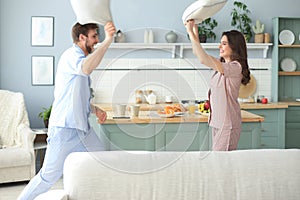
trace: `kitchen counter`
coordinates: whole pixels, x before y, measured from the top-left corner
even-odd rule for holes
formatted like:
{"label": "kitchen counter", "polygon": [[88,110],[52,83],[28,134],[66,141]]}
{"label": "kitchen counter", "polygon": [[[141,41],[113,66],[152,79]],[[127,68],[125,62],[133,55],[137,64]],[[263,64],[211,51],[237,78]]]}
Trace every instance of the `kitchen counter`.
{"label": "kitchen counter", "polygon": [[282,102],[279,103],[283,104],[287,104],[289,106],[300,106],[300,102],[298,101],[286,101]]}
{"label": "kitchen counter", "polygon": [[[194,114],[190,115],[186,113],[182,116],[176,116],[169,118],[164,118],[160,117],[157,113],[157,110],[159,110],[163,109],[166,104],[157,104],[153,105],[145,104],[141,104],[140,110],[139,117],[137,117],[129,119],[113,119],[112,116],[113,118],[112,106],[109,104],[94,104],[95,106],[100,108],[106,111],[107,113],[107,120],[103,123],[106,124],[138,124],[161,123],[200,123],[207,123],[208,119],[208,116],[206,116],[199,114]],[[264,121],[264,117],[248,112],[244,110],[241,110],[242,118],[242,122],[260,122]],[[128,117],[128,110],[127,112],[126,111]]]}
{"label": "kitchen counter", "polygon": [[[266,104],[258,103],[240,103],[241,110],[242,109],[273,109],[288,108],[288,107],[290,104],[286,102],[277,102],[275,103],[271,102]],[[300,106],[300,102],[296,102],[299,103]]]}
{"label": "kitchen counter", "polygon": [[[287,101],[283,102],[271,102],[266,104],[258,103],[240,103],[241,110],[242,109],[273,109],[284,108],[288,108],[288,106],[300,106],[300,102],[294,101]],[[164,108],[164,106],[168,105],[170,104],[165,104],[161,103],[163,104],[148,105],[150,104],[139,104],[141,105],[140,109],[141,111],[160,110]],[[96,105],[102,109],[106,111],[112,111],[112,105],[110,104],[94,104]]]}

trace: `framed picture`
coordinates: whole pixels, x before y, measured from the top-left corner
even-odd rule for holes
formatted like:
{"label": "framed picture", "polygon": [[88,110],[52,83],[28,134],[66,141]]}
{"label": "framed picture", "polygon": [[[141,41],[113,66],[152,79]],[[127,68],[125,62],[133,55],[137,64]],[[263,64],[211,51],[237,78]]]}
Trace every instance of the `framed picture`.
{"label": "framed picture", "polygon": [[34,46],[53,46],[54,44],[54,17],[48,17],[44,16],[40,17],[35,17],[35,16],[31,18],[31,45]]}
{"label": "framed picture", "polygon": [[31,68],[32,74],[32,85],[54,85],[54,56],[32,56],[32,70]]}

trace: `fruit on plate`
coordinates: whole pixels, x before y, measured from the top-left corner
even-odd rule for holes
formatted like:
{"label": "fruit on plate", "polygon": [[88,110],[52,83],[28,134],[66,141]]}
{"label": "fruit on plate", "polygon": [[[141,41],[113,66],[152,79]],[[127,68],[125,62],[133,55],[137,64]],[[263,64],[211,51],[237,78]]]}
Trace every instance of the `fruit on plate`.
{"label": "fruit on plate", "polygon": [[208,100],[207,100],[203,102],[201,102],[198,106],[198,111],[201,113],[210,113],[210,104]]}
{"label": "fruit on plate", "polygon": [[176,112],[174,111],[172,106],[166,106],[164,109],[165,114],[170,115],[172,115]]}
{"label": "fruit on plate", "polygon": [[204,108],[205,110],[209,110],[210,108],[210,103],[207,99],[204,104]]}
{"label": "fruit on plate", "polygon": [[186,111],[184,107],[182,105],[178,104],[172,104],[174,105],[169,105],[165,106],[163,110],[159,110],[158,113],[158,114],[173,115],[176,113],[174,112],[184,112]]}
{"label": "fruit on plate", "polygon": [[158,113],[161,114],[172,115],[176,112],[172,109],[174,108],[170,106],[166,106],[163,110],[159,110]]}

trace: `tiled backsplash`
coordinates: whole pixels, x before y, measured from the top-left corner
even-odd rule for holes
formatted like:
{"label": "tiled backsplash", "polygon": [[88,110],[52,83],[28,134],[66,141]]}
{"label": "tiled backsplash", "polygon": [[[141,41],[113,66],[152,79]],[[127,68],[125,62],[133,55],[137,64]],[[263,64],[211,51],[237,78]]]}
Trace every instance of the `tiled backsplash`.
{"label": "tiled backsplash", "polygon": [[[135,90],[153,90],[157,97],[157,102],[163,102],[166,95],[170,95],[174,97],[174,101],[185,99],[207,99],[207,94],[209,87],[209,81],[213,71],[200,64],[197,59],[105,59],[97,69],[91,74],[92,82],[92,86],[95,92],[95,98],[94,102],[99,103],[135,103]],[[249,65],[252,73],[256,79],[257,84],[257,88],[254,96],[263,95],[269,98],[271,97],[271,59],[249,59]]]}

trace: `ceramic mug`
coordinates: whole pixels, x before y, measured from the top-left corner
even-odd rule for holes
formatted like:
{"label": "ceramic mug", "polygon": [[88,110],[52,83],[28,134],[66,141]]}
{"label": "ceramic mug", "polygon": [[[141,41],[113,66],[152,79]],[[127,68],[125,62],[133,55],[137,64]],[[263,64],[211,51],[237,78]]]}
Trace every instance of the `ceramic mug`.
{"label": "ceramic mug", "polygon": [[168,103],[172,103],[172,96],[165,96],[165,102]]}
{"label": "ceramic mug", "polygon": [[130,108],[130,112],[132,117],[138,117],[139,115],[140,106],[138,105],[131,105]]}
{"label": "ceramic mug", "polygon": [[127,105],[125,104],[119,104],[115,106],[115,116],[121,117],[125,116],[126,109]]}

